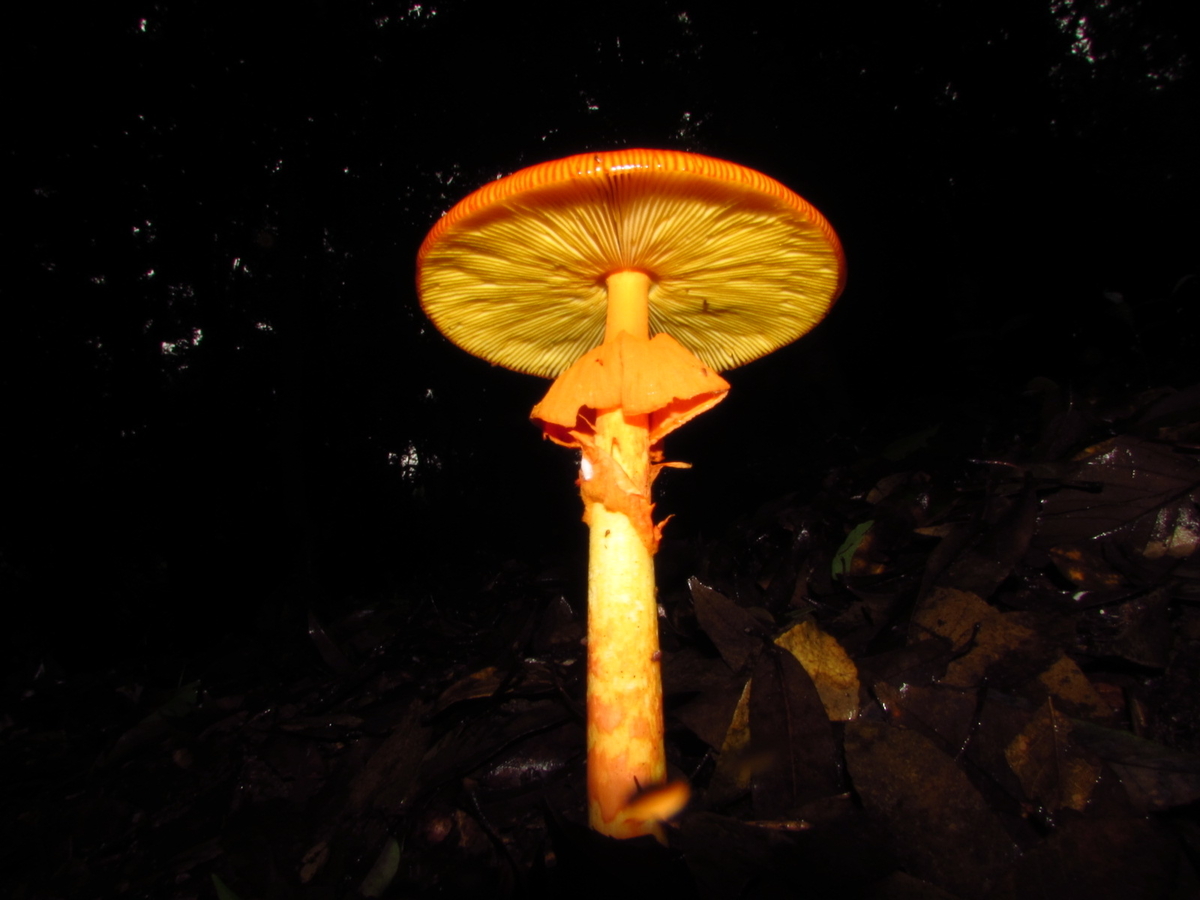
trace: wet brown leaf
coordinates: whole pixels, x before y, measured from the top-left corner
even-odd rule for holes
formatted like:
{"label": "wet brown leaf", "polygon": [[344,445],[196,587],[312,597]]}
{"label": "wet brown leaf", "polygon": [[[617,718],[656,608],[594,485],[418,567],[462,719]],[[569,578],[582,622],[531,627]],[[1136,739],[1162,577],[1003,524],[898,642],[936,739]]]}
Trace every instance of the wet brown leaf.
{"label": "wet brown leaf", "polygon": [[1195,500],[1195,492],[1200,486],[1200,464],[1195,459],[1175,452],[1169,447],[1128,435],[1121,435],[1089,448],[1075,457],[1066,478],[1072,483],[1042,499],[1042,515],[1038,539],[1049,545],[1067,544],[1105,534],[1132,523],[1144,516],[1156,518],[1159,509],[1188,496]]}
{"label": "wet brown leaf", "polygon": [[978,686],[989,669],[1009,655],[1024,651],[1036,642],[1037,634],[1021,623],[1016,613],[1005,614],[986,603],[977,595],[956,589],[935,587],[918,606],[913,615],[914,636],[919,638],[931,633],[948,639],[958,653],[966,652],[952,661],[948,667],[943,683],[966,689]]}
{"label": "wet brown leaf", "polygon": [[1061,825],[1047,839],[1015,864],[1009,896],[1016,898],[1043,897],[1065,900],[1155,900],[1175,896],[1170,888],[1179,864],[1177,842],[1164,829],[1149,821],[1133,818],[1088,820],[1066,812]]}
{"label": "wet brown leaf", "polygon": [[808,801],[839,792],[836,765],[837,754],[831,728],[819,695],[807,673],[791,654],[777,648],[761,655],[756,665],[750,686],[749,715],[751,746],[757,764],[752,787],[755,813],[763,817],[776,817]]}
{"label": "wet brown leaf", "polygon": [[727,900],[739,897],[804,897],[822,900],[869,896],[869,885],[883,877],[895,864],[883,847],[883,836],[871,820],[852,804],[843,802],[840,811],[814,821],[811,828],[787,828],[780,822],[759,823],[745,822],[711,813],[696,813],[685,817],[672,834],[672,844],[684,852],[704,900]]}
{"label": "wet brown leaf", "polygon": [[[1026,488],[1008,507],[993,525],[986,525],[976,534],[968,538],[937,575],[937,584],[959,590],[971,592],[983,597],[989,597],[1008,576],[1027,551],[1037,523],[1038,502],[1032,488]],[[947,546],[953,546],[952,539],[948,539]]]}
{"label": "wet brown leaf", "polygon": [[1015,848],[993,811],[953,760],[916,732],[861,719],[846,726],[845,748],[848,770],[856,790],[868,811],[879,817],[891,838],[893,849],[910,873],[963,897],[982,897],[996,883],[1015,855]]}
{"label": "wet brown leaf", "polygon": [[1082,753],[1071,741],[1071,723],[1047,701],[1024,729],[1006,748],[1005,755],[1010,767],[1017,776],[1028,799],[1051,811],[1067,808],[1082,811],[1087,805],[1101,771],[1100,765]]}
{"label": "wet brown leaf", "polygon": [[1106,721],[1112,717],[1112,709],[1073,660],[1064,655],[1037,677],[1037,686],[1045,691],[1054,701],[1055,705],[1068,715],[1091,720]]}
{"label": "wet brown leaf", "polygon": [[734,674],[723,660],[702,653],[695,646],[686,646],[677,651],[663,650],[662,671],[664,692],[667,696],[684,693],[701,693],[714,690],[721,690],[733,685],[739,689],[745,678]]}
{"label": "wet brown leaf", "polygon": [[743,693],[744,677],[742,683],[732,682],[727,686],[703,693],[690,702],[673,711],[672,716],[713,748],[719,750],[726,739],[735,710]]}
{"label": "wet brown leaf", "polygon": [[957,754],[970,736],[977,712],[978,701],[975,691],[966,691],[940,684],[926,685],[903,683],[897,687],[885,682],[877,682],[874,688],[875,696],[889,716],[889,721],[893,724],[912,729],[934,739],[949,753]]}
{"label": "wet brown leaf", "polygon": [[582,723],[568,721],[559,726],[538,732],[518,741],[490,759],[471,775],[482,791],[512,794],[537,790],[582,757],[586,743],[586,732]]}
{"label": "wet brown leaf", "polygon": [[1200,799],[1200,757],[1141,738],[1127,732],[1103,727],[1089,723],[1075,722],[1072,731],[1079,743],[1113,769],[1121,780],[1134,807],[1143,812],[1160,811],[1188,805]]}
{"label": "wet brown leaf", "polygon": [[496,666],[489,666],[480,670],[472,672],[456,681],[444,690],[438,698],[434,708],[434,714],[439,713],[455,704],[468,700],[486,698],[492,696],[502,683],[505,677]]}
{"label": "wet brown leaf", "polygon": [[396,809],[414,785],[419,768],[432,736],[432,729],[422,724],[424,710],[419,703],[413,703],[398,722],[392,734],[373,753],[366,764],[356,773],[347,790],[345,809],[347,815],[364,812],[369,809],[388,810]]}
{"label": "wet brown leaf", "polygon": [[699,624],[714,644],[724,660],[734,672],[741,671],[754,654],[762,647],[763,626],[751,613],[734,603],[719,592],[703,584],[698,578],[692,577],[688,581]]}
{"label": "wet brown leaf", "polygon": [[1169,591],[1160,589],[1136,598],[1132,598],[1120,605],[1121,627],[1120,632],[1107,648],[1111,653],[1140,665],[1156,668],[1165,667],[1169,660],[1174,637],[1168,612]]}
{"label": "wet brown leaf", "polygon": [[747,680],[741,691],[726,733],[722,742],[715,771],[709,785],[708,796],[710,805],[717,807],[725,805],[749,790],[753,771],[753,761],[750,756],[750,696],[751,682]]}
{"label": "wet brown leaf", "polygon": [[1180,559],[1193,555],[1200,547],[1200,515],[1197,511],[1195,493],[1161,508],[1155,518],[1148,541],[1140,550],[1147,559],[1154,560],[1164,558]]}
{"label": "wet brown leaf", "polygon": [[1049,550],[1050,558],[1060,574],[1082,591],[1110,591],[1120,589],[1123,585],[1123,578],[1107,564],[1099,552],[1089,546],[1070,545],[1053,547]]}
{"label": "wet brown leaf", "polygon": [[446,734],[431,748],[420,772],[420,792],[431,790],[453,779],[457,779],[531,735],[549,731],[569,720],[569,713],[555,700],[512,701],[484,716],[464,722]]}
{"label": "wet brown leaf", "polygon": [[949,641],[937,636],[927,636],[910,641],[908,645],[859,659],[857,665],[861,681],[868,684],[874,684],[882,681],[923,683],[935,678],[940,679],[951,659],[953,648]]}

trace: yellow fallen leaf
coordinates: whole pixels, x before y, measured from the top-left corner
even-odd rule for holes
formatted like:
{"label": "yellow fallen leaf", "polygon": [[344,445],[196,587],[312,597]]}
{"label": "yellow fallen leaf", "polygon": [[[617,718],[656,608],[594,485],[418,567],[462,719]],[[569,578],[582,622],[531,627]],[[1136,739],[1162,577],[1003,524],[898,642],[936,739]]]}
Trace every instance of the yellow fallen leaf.
{"label": "yellow fallen leaf", "polygon": [[857,716],[859,705],[859,682],[857,669],[849,656],[836,639],[820,630],[811,620],[803,620],[775,639],[775,643],[790,652],[800,663],[812,680],[831,721],[853,721]]}

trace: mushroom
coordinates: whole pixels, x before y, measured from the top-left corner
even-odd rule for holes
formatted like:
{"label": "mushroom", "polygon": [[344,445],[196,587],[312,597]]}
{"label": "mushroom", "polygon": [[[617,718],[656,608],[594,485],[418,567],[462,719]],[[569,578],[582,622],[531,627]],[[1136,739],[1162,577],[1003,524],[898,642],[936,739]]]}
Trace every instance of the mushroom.
{"label": "mushroom", "polygon": [[664,525],[652,519],[651,484],[664,463],[661,446],[664,436],[723,399],[730,386],[716,372],[749,362],[800,337],[818,323],[844,287],[845,269],[842,247],[828,222],[806,200],[761,173],[718,159],[676,151],[634,149],[578,155],[526,168],[478,189],[449,210],[429,232],[418,254],[418,289],[424,311],[452,343],[495,364],[556,380],[530,415],[551,441],[581,451],[579,484],[590,534],[587,647],[587,787],[591,828],[614,837],[665,836],[659,823],[687,803],[687,786],[667,785],[653,557]]}

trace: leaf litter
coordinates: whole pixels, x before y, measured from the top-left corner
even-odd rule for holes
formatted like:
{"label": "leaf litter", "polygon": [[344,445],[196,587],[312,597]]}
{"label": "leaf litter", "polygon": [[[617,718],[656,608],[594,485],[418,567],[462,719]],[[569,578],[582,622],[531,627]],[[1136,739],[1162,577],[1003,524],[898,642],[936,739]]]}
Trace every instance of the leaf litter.
{"label": "leaf litter", "polygon": [[305,897],[384,896],[581,897],[659,891],[680,897],[1179,898],[1200,894],[1200,514],[1200,392],[1157,392],[1109,406],[1067,406],[993,459],[956,444],[945,427],[828,474],[821,486],[768,503],[715,539],[672,548],[683,579],[659,585],[670,769],[693,784],[693,802],[669,827],[670,848],[644,841],[614,842],[586,830],[583,760],[584,614],[579,586],[517,561],[480,573],[476,589],[418,604],[382,603],[327,621],[307,610],[304,640],[218,647],[199,682],[153,691],[58,673],[51,688],[64,710],[83,708],[101,693],[127,695],[123,727],[115,731],[35,704],[51,691],[45,667],[10,685],[0,751],[7,774],[3,882],[6,896]]}

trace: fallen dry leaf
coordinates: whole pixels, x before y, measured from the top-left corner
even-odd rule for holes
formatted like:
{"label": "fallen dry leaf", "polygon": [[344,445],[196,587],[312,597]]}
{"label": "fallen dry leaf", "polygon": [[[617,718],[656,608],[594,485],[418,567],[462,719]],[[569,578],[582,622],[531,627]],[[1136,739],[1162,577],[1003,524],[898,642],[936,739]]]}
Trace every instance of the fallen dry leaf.
{"label": "fallen dry leaf", "polygon": [[1015,855],[1015,848],[995,813],[953,760],[920,734],[874,721],[860,720],[846,726],[845,745],[847,765],[854,787],[867,810],[879,818],[892,838],[893,848],[910,873],[965,898],[983,896],[997,883]]}
{"label": "fallen dry leaf", "polygon": [[805,619],[775,639],[777,645],[789,651],[805,669],[819,693],[827,715],[831,721],[851,721],[857,717],[859,706],[859,682],[857,669],[847,653],[836,639],[822,631],[811,619]]}
{"label": "fallen dry leaf", "polygon": [[1006,748],[1005,755],[1011,769],[1017,776],[1028,799],[1050,811],[1066,808],[1081,811],[1086,807],[1101,771],[1100,765],[1088,757],[1071,741],[1071,723],[1047,700],[1025,728]]}
{"label": "fallen dry leaf", "polygon": [[932,633],[949,640],[957,652],[967,651],[952,661],[942,683],[966,689],[978,686],[990,667],[1011,653],[1021,652],[1035,643],[1037,634],[1017,620],[1014,614],[1004,614],[974,594],[952,588],[936,587],[918,605],[913,615],[914,641]]}
{"label": "fallen dry leaf", "polygon": [[832,730],[819,696],[809,676],[790,653],[776,650],[763,653],[754,669],[749,700],[751,747],[757,763],[752,782],[754,809],[760,817],[775,818],[812,800],[838,793],[837,754]]}

